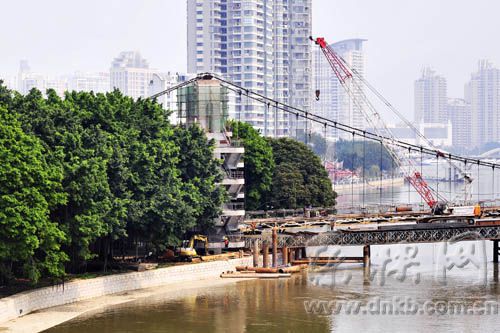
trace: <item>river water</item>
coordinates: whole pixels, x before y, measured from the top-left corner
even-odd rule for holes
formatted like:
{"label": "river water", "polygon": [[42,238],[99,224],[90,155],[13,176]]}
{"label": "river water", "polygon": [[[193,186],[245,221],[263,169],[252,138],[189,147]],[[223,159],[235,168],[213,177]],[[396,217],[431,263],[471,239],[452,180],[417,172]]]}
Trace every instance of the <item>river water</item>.
{"label": "river water", "polygon": [[[444,275],[442,263],[447,263],[442,244],[419,244],[418,251],[412,260],[416,265],[407,265],[406,274],[401,274],[403,265],[394,260],[396,265],[384,272],[392,271],[396,274],[382,274],[388,251],[392,251],[392,259],[407,251],[404,245],[372,247],[372,265],[369,274],[358,264],[349,264],[321,272],[310,270],[287,279],[257,280],[243,281],[207,289],[195,289],[188,291],[181,298],[173,299],[167,294],[159,294],[155,296],[108,308],[82,316],[45,331],[51,333],[118,332],[332,332],[477,332],[489,332],[500,331],[499,318],[496,305],[500,298],[500,286],[498,280],[498,267],[491,264],[491,247],[489,242],[468,242],[466,248],[448,249],[449,254],[469,254],[470,263],[461,268],[459,263]],[[308,304],[327,304],[331,307],[324,311],[312,311]],[[358,310],[356,314],[346,312],[348,306]],[[349,248],[350,252],[357,252],[359,248]],[[475,253],[468,251],[472,246],[476,249]],[[457,312],[470,311],[465,313],[452,313],[454,308]]]}

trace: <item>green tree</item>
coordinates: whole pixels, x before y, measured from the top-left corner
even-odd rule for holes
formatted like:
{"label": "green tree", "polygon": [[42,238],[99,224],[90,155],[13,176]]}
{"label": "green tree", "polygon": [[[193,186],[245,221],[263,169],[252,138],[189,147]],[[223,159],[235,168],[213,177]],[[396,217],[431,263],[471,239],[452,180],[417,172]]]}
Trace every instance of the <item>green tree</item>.
{"label": "green tree", "polygon": [[186,227],[194,227],[205,232],[213,228],[215,220],[221,213],[221,207],[227,198],[227,194],[223,186],[217,185],[222,181],[223,177],[220,166],[220,162],[213,158],[214,146],[214,141],[208,141],[204,131],[197,125],[193,125],[187,128],[179,127],[175,128],[175,139],[176,143],[180,149],[178,166],[184,193],[190,193],[188,199],[191,206],[195,207],[196,211],[194,217],[196,218],[195,225]]}
{"label": "green tree", "polygon": [[65,233],[49,217],[50,210],[65,203],[66,198],[61,188],[62,170],[58,167],[49,165],[45,158],[46,152],[36,137],[24,133],[15,116],[4,107],[0,106],[0,267],[0,280],[5,284],[12,273],[12,269],[21,271],[23,275],[36,282],[43,273],[52,276],[61,276],[65,273],[63,263],[67,260],[67,256],[61,250],[61,244],[65,239]]}
{"label": "green tree", "polygon": [[295,164],[281,163],[275,169],[273,179],[271,202],[273,208],[300,208],[307,199],[305,197],[307,194],[302,174]]}
{"label": "green tree", "polygon": [[253,210],[262,209],[265,204],[268,200],[268,196],[271,189],[274,166],[275,166],[271,145],[250,125],[242,122],[232,122],[228,124],[233,133],[233,138],[241,140],[245,149],[244,159],[245,165],[245,205],[247,210]]}
{"label": "green tree", "polygon": [[271,145],[276,166],[273,178],[272,188],[273,188],[271,200],[274,208],[293,208],[309,206],[320,206],[327,207],[335,205],[335,194],[332,189],[332,184],[323,166],[319,157],[308,147],[304,143],[288,138],[282,138],[278,139],[267,139]]}

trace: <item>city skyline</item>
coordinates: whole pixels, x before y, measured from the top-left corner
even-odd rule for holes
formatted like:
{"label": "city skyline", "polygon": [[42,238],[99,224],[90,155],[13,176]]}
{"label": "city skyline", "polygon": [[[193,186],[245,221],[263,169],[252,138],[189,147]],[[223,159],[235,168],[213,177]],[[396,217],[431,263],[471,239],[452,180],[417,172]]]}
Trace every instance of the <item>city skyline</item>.
{"label": "city skyline", "polygon": [[[491,42],[486,31],[500,31],[500,24],[494,14],[500,5],[483,0],[469,6],[464,2],[445,0],[438,3],[429,0],[416,3],[403,4],[395,0],[383,0],[376,3],[361,0],[347,2],[320,0],[312,0],[313,34],[325,36],[330,43],[351,38],[362,38],[370,40],[364,45],[369,59],[366,69],[367,77],[408,119],[413,117],[413,82],[422,68],[430,65],[448,80],[448,88],[450,96],[462,96],[464,82],[468,81],[479,59],[488,59],[497,67],[500,63],[500,46]],[[5,25],[16,28],[0,32],[0,39],[8,50],[0,63],[0,75],[16,75],[19,60],[28,59],[33,68],[48,75],[77,72],[97,72],[109,69],[109,61],[123,50],[139,50],[152,66],[163,71],[186,72],[186,2],[181,0],[137,2],[129,1],[88,2],[69,7],[63,1],[51,0],[43,3],[29,3],[22,1],[6,4],[0,16]],[[92,26],[88,25],[87,17],[92,17]],[[20,17],[7,13],[24,13]],[[459,22],[470,22],[466,26]],[[86,29],[80,29],[86,23]]]}

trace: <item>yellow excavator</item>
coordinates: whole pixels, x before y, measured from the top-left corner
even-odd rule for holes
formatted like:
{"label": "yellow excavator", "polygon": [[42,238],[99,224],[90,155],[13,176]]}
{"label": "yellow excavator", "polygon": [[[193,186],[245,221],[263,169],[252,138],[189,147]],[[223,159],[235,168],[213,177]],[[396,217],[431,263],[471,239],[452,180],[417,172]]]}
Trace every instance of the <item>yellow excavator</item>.
{"label": "yellow excavator", "polygon": [[208,238],[207,236],[195,234],[188,240],[183,240],[181,246],[176,249],[176,256],[179,260],[184,261],[192,261],[193,258],[201,258],[201,256],[196,250],[196,248],[200,248],[200,246],[197,246],[200,242],[203,243],[204,255],[208,253]]}

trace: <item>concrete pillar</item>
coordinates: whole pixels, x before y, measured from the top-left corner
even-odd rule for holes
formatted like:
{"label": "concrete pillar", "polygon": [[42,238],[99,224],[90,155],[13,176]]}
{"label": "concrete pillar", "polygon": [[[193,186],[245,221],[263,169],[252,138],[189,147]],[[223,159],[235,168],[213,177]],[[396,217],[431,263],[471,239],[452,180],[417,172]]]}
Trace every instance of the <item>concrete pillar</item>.
{"label": "concrete pillar", "polygon": [[267,268],[268,266],[269,268],[269,246],[268,241],[263,241],[262,247],[263,251],[263,267]]}
{"label": "concrete pillar", "polygon": [[288,259],[288,248],[285,246],[283,246],[282,251],[282,257],[283,265],[287,265],[289,260]]}
{"label": "concrete pillar", "polygon": [[363,261],[364,267],[369,267],[370,265],[370,247],[369,245],[365,245],[363,248]]}
{"label": "concrete pillar", "polygon": [[258,239],[255,239],[253,245],[253,265],[254,267],[258,267],[259,265],[259,243]]}
{"label": "concrete pillar", "polygon": [[302,248],[301,249],[301,256],[303,259],[307,259],[306,248],[304,247]]}
{"label": "concrete pillar", "polygon": [[277,249],[278,245],[277,238],[277,227],[273,227],[272,232],[272,267],[277,267]]}
{"label": "concrete pillar", "polygon": [[363,284],[365,285],[369,285],[370,283],[370,246],[366,244],[363,248],[363,277],[364,279]]}
{"label": "concrete pillar", "polygon": [[499,240],[494,240],[493,243],[493,262],[495,263],[499,263]]}
{"label": "concrete pillar", "polygon": [[295,257],[296,260],[300,260],[301,259],[300,256],[301,252],[299,248],[295,248],[297,249],[294,249]]}

